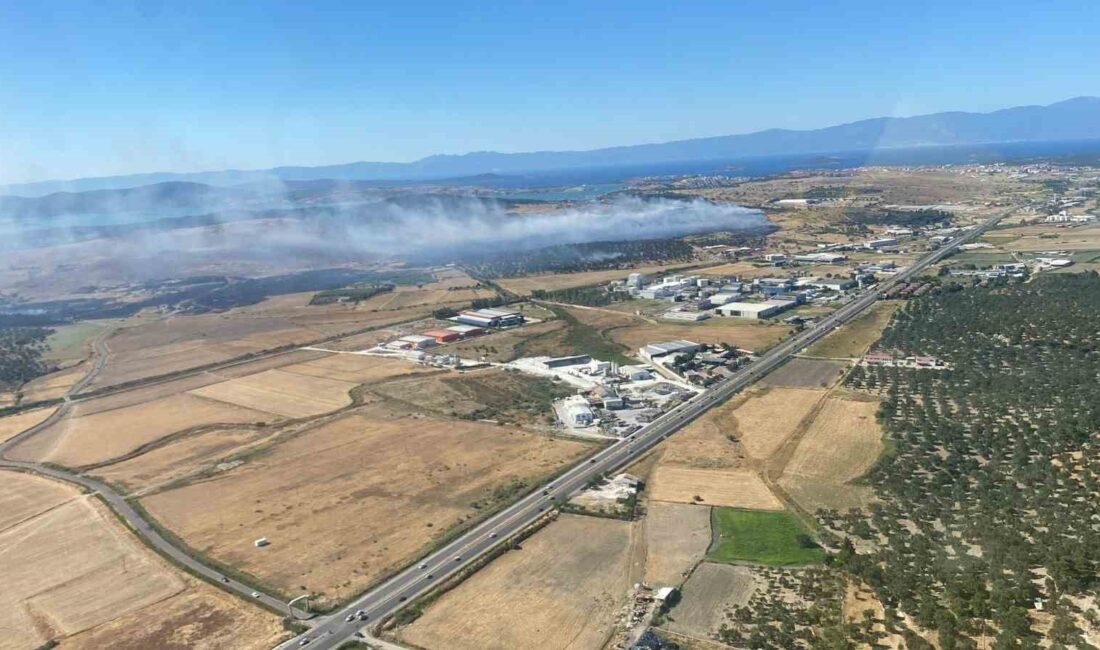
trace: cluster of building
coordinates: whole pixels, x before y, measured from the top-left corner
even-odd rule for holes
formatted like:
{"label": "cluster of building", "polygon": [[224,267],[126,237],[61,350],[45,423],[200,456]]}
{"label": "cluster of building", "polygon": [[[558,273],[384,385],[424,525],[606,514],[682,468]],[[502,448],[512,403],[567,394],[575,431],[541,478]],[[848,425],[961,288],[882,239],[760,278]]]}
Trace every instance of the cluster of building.
{"label": "cluster of building", "polygon": [[671,407],[696,394],[697,390],[673,375],[664,376],[655,366],[646,364],[626,365],[595,359],[588,355],[576,355],[565,357],[535,357],[520,359],[507,364],[521,371],[552,378],[577,388],[577,393],[555,402],[554,407],[558,420],[572,433],[605,437],[623,437],[636,431]]}
{"label": "cluster of building", "polygon": [[950,366],[942,360],[928,356],[909,356],[901,357],[889,352],[872,352],[865,355],[861,361],[861,365],[868,366],[915,368],[934,369],[944,369]]}
{"label": "cluster of building", "polygon": [[695,343],[684,339],[647,345],[639,349],[639,355],[653,364],[662,374],[675,376],[697,386],[705,387],[729,376],[752,359],[750,354],[744,351],[724,346]]}
{"label": "cluster of building", "polygon": [[450,319],[455,325],[430,329],[421,333],[402,336],[381,346],[387,350],[421,350],[483,335],[491,330],[519,326],[525,322],[523,315],[515,311],[495,309],[480,309],[461,312]]}
{"label": "cluster of building", "polygon": [[[873,281],[875,267],[868,265],[867,270],[858,272],[854,277],[760,277],[742,283],[735,278],[715,278],[695,276],[670,275],[657,282],[647,285],[645,276],[637,273],[631,274],[624,285],[631,294],[641,298],[662,299],[681,304],[660,315],[663,319],[689,322],[705,320],[715,315],[751,319],[765,319],[795,306],[813,301],[826,302],[853,288],[859,287],[865,282]],[[608,287],[612,291],[620,289],[621,284]]]}
{"label": "cluster of building", "polygon": [[1064,210],[1058,213],[1046,216],[1041,223],[1052,224],[1079,224],[1092,223],[1097,221],[1097,216],[1090,214],[1069,214]]}

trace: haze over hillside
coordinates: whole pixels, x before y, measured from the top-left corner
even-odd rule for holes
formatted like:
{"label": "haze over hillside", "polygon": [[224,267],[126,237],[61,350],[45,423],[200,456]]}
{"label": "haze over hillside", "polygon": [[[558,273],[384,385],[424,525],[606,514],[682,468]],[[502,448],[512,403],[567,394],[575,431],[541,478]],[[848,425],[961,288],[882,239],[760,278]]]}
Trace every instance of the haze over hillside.
{"label": "haze over hillside", "polygon": [[22,196],[41,196],[55,192],[126,188],[171,181],[232,185],[279,180],[347,179],[352,180],[413,180],[440,179],[486,174],[504,174],[710,160],[731,160],[746,157],[860,151],[914,147],[1016,142],[1046,142],[1096,139],[1100,133],[1100,97],[1080,97],[1044,106],[1019,106],[987,113],[947,112],[904,118],[880,117],[812,130],[772,129],[753,133],[580,151],[545,151],[521,153],[475,152],[458,155],[434,155],[409,163],[363,162],[313,167],[280,167],[264,170],[233,170],[187,173],[154,173],[20,184],[1,187],[0,192]]}

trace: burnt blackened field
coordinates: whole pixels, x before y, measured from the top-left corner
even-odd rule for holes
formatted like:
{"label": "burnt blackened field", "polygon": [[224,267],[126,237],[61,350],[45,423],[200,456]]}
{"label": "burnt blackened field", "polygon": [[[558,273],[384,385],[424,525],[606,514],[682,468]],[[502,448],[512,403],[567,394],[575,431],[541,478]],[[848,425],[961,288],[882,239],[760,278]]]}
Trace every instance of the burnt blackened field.
{"label": "burnt blackened field", "polygon": [[1057,643],[1076,645],[1095,610],[1090,600],[1100,582],[1100,459],[1095,452],[1100,441],[1100,276],[1093,272],[946,290],[907,303],[881,338],[878,349],[936,357],[950,364],[945,370],[882,367],[856,368],[848,379],[851,387],[873,391],[884,399],[880,412],[892,449],[868,477],[880,499],[868,519],[858,514],[819,513],[827,526],[862,541],[856,546],[845,544],[838,561],[873,587],[889,612],[902,611],[924,628],[937,630],[943,648],[971,647],[978,637],[996,637],[996,647],[1029,647],[1044,634]]}

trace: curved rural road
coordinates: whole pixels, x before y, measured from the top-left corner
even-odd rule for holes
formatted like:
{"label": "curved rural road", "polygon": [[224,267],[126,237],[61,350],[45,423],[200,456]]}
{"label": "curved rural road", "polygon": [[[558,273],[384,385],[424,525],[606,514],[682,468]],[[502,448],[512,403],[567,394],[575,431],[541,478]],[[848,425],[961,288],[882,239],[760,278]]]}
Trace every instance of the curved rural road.
{"label": "curved rural road", "polygon": [[[543,489],[534,491],[358,598],[340,610],[319,619],[310,631],[281,644],[280,648],[300,645],[303,641],[314,647],[330,649],[349,639],[365,624],[353,614],[362,610],[367,624],[394,614],[406,604],[430,591],[435,584],[458,573],[543,517],[557,504],[585,488],[592,479],[627,465],[662,440],[788,360],[794,354],[844,324],[874,303],[883,289],[909,279],[948,255],[951,251],[994,225],[1011,210],[998,214],[911,265],[887,281],[869,289],[811,327],[776,345],[751,365],[663,415],[633,435],[608,446],[575,465]],[[96,339],[94,367],[66,393],[65,401],[45,420],[0,445],[0,468],[27,471],[76,484],[97,494],[147,543],[183,567],[229,591],[261,603],[277,611],[293,615],[288,605],[278,598],[225,576],[187,553],[152,527],[124,496],[102,481],[52,466],[2,458],[9,449],[47,428],[68,413],[72,403],[70,397],[88,385],[103,367],[106,357],[106,332]]]}
{"label": "curved rural road", "polygon": [[68,414],[72,407],[71,396],[77,394],[93,381],[105,365],[108,353],[106,341],[113,330],[107,330],[98,335],[93,343],[93,364],[81,379],[67,391],[63,401],[48,418],[13,437],[0,445],[0,468],[29,472],[72,483],[100,496],[107,505],[145,542],[186,569],[246,598],[258,601],[282,613],[290,614],[290,608],[281,599],[261,592],[250,586],[224,576],[221,572],[202,563],[175,545],[149,524],[142,514],[133,507],[122,494],[103,482],[87,476],[55,467],[38,463],[9,460],[3,456],[12,448],[48,428]]}

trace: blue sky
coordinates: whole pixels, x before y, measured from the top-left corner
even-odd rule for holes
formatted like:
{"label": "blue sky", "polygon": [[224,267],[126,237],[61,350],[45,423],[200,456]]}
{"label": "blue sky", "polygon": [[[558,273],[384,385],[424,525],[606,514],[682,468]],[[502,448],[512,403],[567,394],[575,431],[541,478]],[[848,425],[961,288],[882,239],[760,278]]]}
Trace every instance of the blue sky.
{"label": "blue sky", "polygon": [[945,110],[986,110],[1100,94],[1100,4],[1094,0],[1046,3],[1026,2],[664,2],[424,2],[69,2],[0,0],[0,183],[143,172],[325,164],[363,160],[407,161],[435,153],[577,149],[746,132],[772,127],[811,128],[880,115],[908,115]]}

